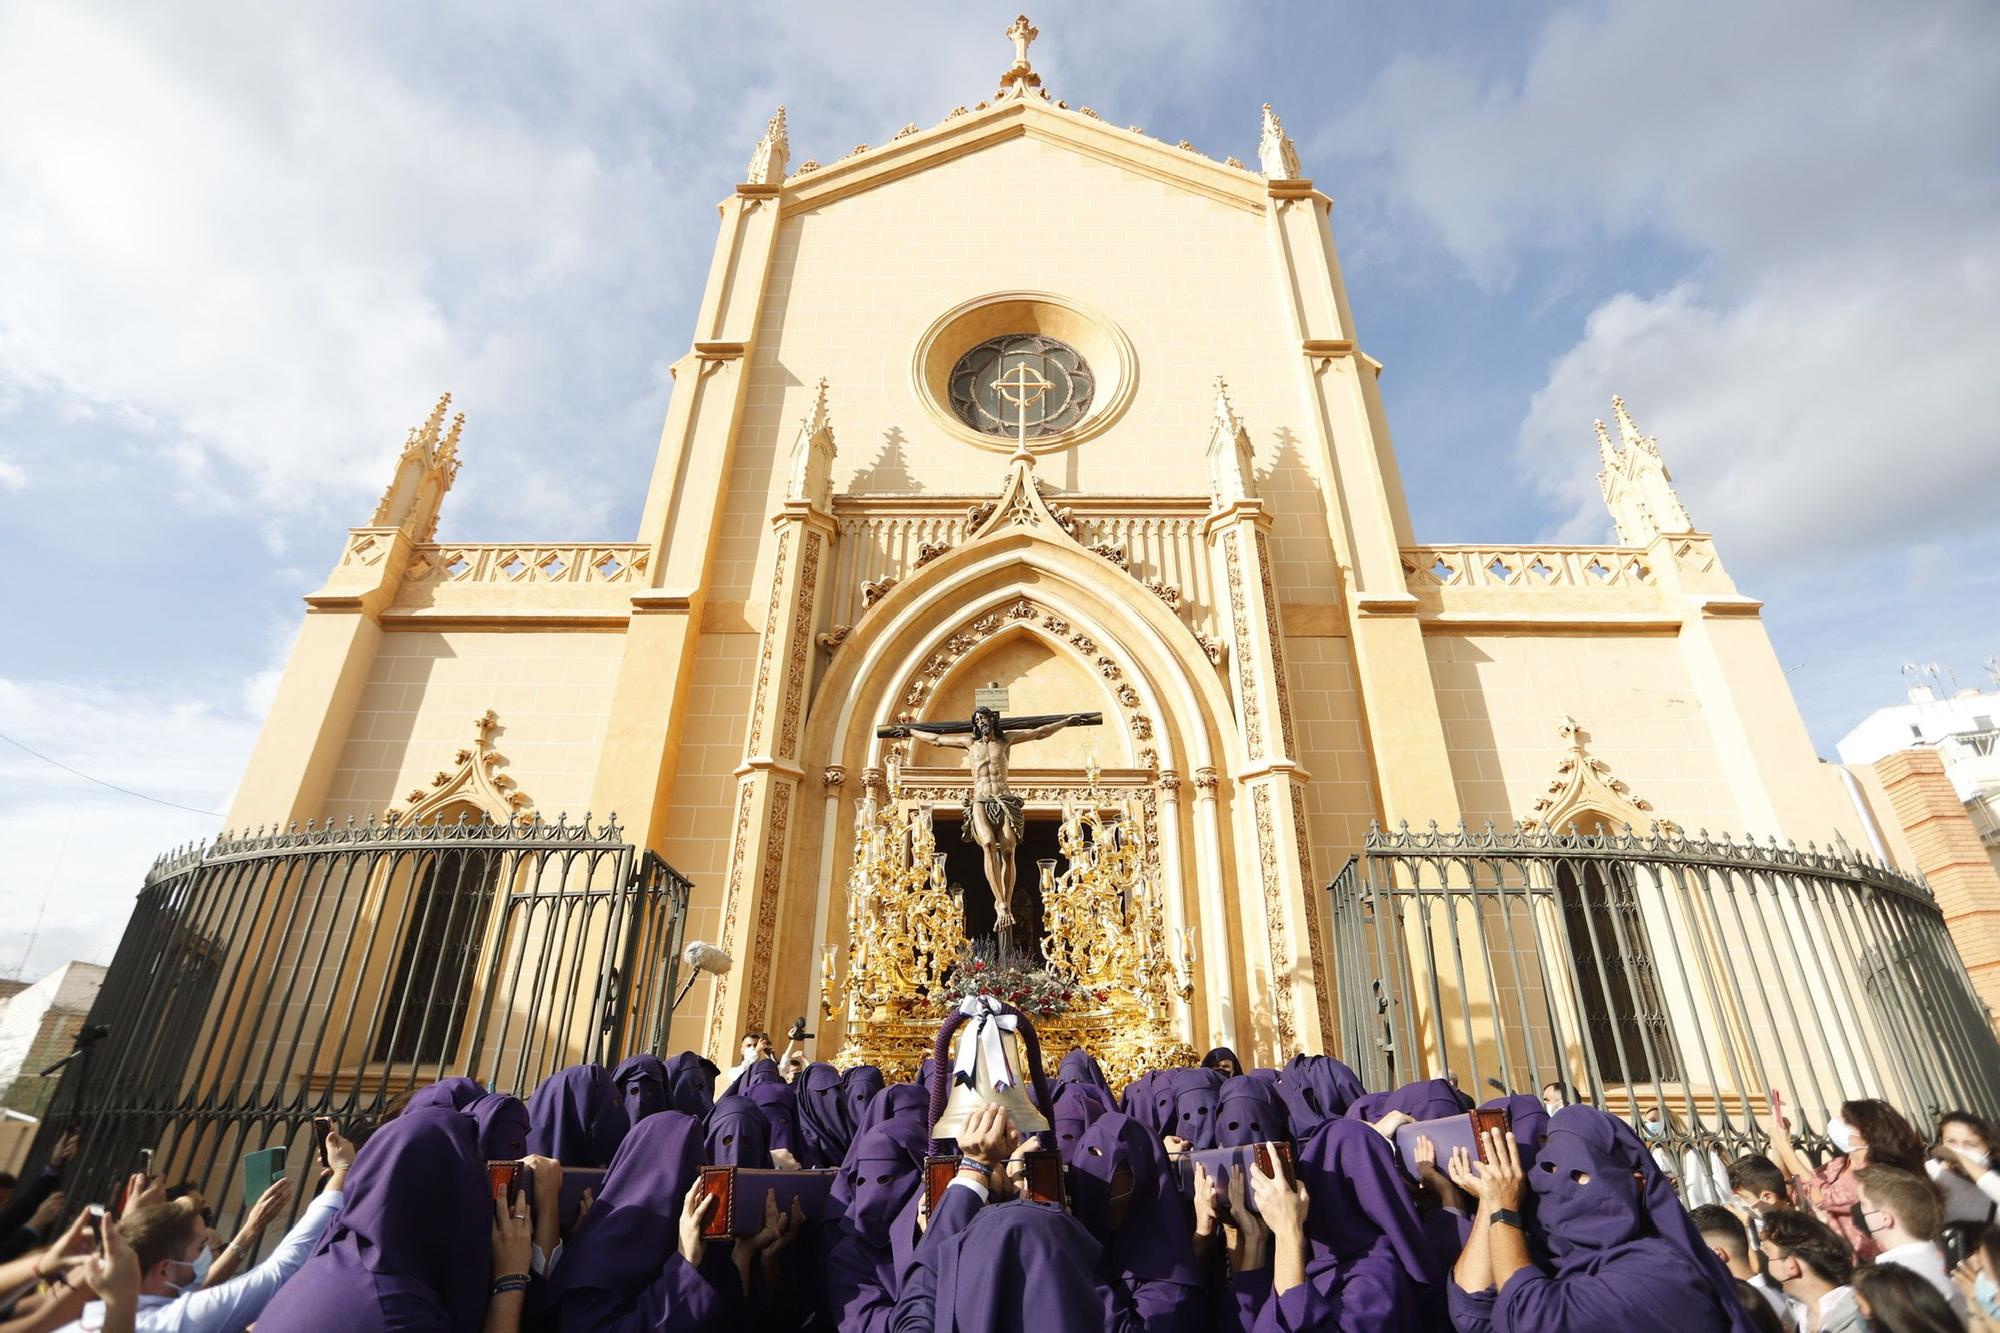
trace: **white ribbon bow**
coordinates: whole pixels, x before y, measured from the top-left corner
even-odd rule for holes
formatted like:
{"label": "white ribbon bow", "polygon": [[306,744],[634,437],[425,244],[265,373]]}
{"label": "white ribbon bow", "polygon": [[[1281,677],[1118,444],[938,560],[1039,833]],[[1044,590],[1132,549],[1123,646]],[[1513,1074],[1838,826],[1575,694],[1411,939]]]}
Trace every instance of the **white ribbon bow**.
{"label": "white ribbon bow", "polygon": [[997,1092],[1011,1087],[1015,1080],[1009,1061],[1003,1034],[1018,1031],[1018,1020],[1015,1015],[1003,1012],[1001,1004],[993,996],[983,993],[963,998],[957,1010],[971,1020],[973,1026],[960,1039],[954,1067],[954,1082],[976,1087],[976,1067],[982,1056],[991,1074],[992,1087]]}

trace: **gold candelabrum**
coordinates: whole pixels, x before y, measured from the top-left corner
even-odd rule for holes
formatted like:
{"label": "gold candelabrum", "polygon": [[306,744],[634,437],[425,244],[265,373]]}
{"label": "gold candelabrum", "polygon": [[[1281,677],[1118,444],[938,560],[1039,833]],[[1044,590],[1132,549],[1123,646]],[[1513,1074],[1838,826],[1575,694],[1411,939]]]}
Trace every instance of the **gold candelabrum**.
{"label": "gold candelabrum", "polygon": [[[1090,1050],[1120,1083],[1145,1069],[1194,1062],[1196,1052],[1178,1037],[1175,1002],[1191,995],[1196,958],[1193,931],[1176,932],[1169,950],[1155,856],[1131,798],[1107,799],[1092,762],[1087,796],[1080,804],[1065,800],[1057,842],[1062,858],[1038,861],[1043,905],[1042,956],[1049,970],[1073,985],[1079,999],[1061,1014],[1032,1015],[1052,1063],[1072,1044]],[[845,1040],[836,1060],[843,1065],[877,1064],[891,1077],[913,1074],[930,1045],[953,968],[972,954],[964,929],[964,900],[946,880],[944,855],[936,850],[931,804],[902,800],[898,765],[893,755],[881,776],[887,800],[877,802],[875,782],[868,780],[855,822],[854,853],[849,869],[844,970],[836,946],[827,946],[820,961],[826,1017],[837,1003],[845,1009]]]}

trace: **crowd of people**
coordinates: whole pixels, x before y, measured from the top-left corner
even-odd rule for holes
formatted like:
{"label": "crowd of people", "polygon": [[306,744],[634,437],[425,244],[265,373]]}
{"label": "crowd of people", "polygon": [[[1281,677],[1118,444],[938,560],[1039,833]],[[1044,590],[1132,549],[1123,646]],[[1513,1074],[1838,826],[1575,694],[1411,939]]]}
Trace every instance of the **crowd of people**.
{"label": "crowd of people", "polygon": [[[1990,1127],[1966,1112],[1945,1115],[1930,1143],[1882,1100],[1847,1101],[1824,1129],[1835,1153],[1816,1164],[1794,1145],[1819,1139],[1772,1123],[1771,1153],[1727,1163],[1725,1199],[1688,1198],[1643,1109],[1630,1122],[1573,1100],[1562,1084],[1486,1102],[1472,1150],[1414,1133],[1414,1160],[1397,1149],[1398,1130],[1468,1115],[1474,1102],[1448,1079],[1370,1091],[1337,1059],[1298,1055],[1280,1069],[1249,1069],[1225,1049],[1193,1068],[1158,1069],[1115,1091],[1088,1052],[1069,1050],[1051,1079],[1027,1069],[1010,1096],[992,1096],[992,1070],[969,1111],[943,1039],[915,1082],[890,1083],[870,1065],[841,1071],[752,1034],[728,1073],[694,1052],[561,1069],[522,1100],[452,1077],[407,1095],[359,1144],[324,1122],[311,1202],[260,1262],[265,1231],[291,1207],[293,1181],[275,1183],[223,1244],[201,1192],[138,1175],[109,1210],[83,1206],[64,1230],[60,1180],[75,1140],[59,1144],[47,1169],[0,1202],[0,1330],[358,1333],[769,1329],[776,1333],[1071,1333],[1304,1333],[1308,1330],[1548,1330],[2000,1333],[2000,1184]],[[832,1173],[810,1208],[767,1190],[731,1239],[710,1238],[715,1198],[701,1183],[703,1166]],[[1245,1148],[1223,1180],[1179,1155]],[[958,1090],[952,1141],[933,1139],[950,1087]],[[1064,1184],[1051,1195],[1031,1167],[1059,1157]],[[1048,1124],[1024,1135],[1013,1111],[1029,1104]]]}

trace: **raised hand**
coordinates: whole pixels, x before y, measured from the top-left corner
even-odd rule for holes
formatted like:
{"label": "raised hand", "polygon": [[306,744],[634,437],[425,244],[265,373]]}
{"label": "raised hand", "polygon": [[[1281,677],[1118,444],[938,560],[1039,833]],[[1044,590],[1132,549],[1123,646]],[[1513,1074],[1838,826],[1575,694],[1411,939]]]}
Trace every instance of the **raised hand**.
{"label": "raised hand", "polygon": [[[82,1260],[81,1271],[88,1285],[107,1306],[107,1316],[128,1318],[136,1313],[140,1275],[137,1257],[116,1226],[110,1224],[107,1218],[95,1251]],[[105,1326],[112,1327],[112,1318],[108,1317]]]}
{"label": "raised hand", "polygon": [[961,1154],[992,1168],[1008,1160],[1020,1145],[1021,1137],[1006,1108],[989,1102],[974,1110],[957,1137]]}
{"label": "raised hand", "polygon": [[1228,1195],[1231,1223],[1226,1229],[1230,1272],[1234,1274],[1261,1268],[1270,1261],[1271,1232],[1259,1217],[1249,1209],[1245,1196],[1244,1171],[1238,1170],[1230,1174]]}
{"label": "raised hand", "polygon": [[1525,1176],[1520,1161],[1517,1142],[1511,1132],[1498,1129],[1487,1129],[1484,1135],[1487,1156],[1478,1166],[1482,1207],[1489,1213],[1518,1207],[1525,1187]]}
{"label": "raised hand", "polygon": [[716,1206],[716,1198],[702,1188],[701,1179],[697,1176],[685,1197],[679,1223],[679,1247],[681,1255],[690,1266],[699,1268],[705,1255],[706,1243],[702,1232]]}
{"label": "raised hand", "polygon": [[61,1215],[66,1204],[66,1194],[59,1190],[51,1193],[37,1208],[27,1223],[29,1229],[39,1234],[50,1228]]}
{"label": "raised hand", "polygon": [[1221,1194],[1213,1178],[1202,1164],[1196,1163],[1194,1170],[1194,1208],[1195,1222],[1194,1233],[1197,1238],[1213,1237],[1216,1229],[1222,1204]]}
{"label": "raised hand", "polygon": [[287,1176],[274,1181],[245,1215],[241,1228],[243,1234],[253,1239],[262,1235],[268,1224],[288,1207],[293,1191],[292,1180]]}
{"label": "raised hand", "polygon": [[72,1129],[65,1132],[59,1139],[51,1151],[49,1165],[59,1170],[75,1158],[80,1146],[80,1134],[78,1130]]}
{"label": "raised hand", "polygon": [[1473,1198],[1478,1200],[1483,1194],[1482,1178],[1474,1171],[1470,1154],[1462,1147],[1454,1147],[1448,1165],[1449,1176],[1452,1183]]}
{"label": "raised hand", "polygon": [[527,1200],[498,1197],[493,1200],[492,1257],[492,1272],[495,1279],[505,1276],[528,1275],[531,1269],[532,1229]]}
{"label": "raised hand", "polygon": [[1404,1125],[1414,1123],[1414,1118],[1406,1113],[1399,1111],[1391,1111],[1379,1120],[1372,1122],[1372,1127],[1385,1138],[1393,1142],[1397,1130]]}

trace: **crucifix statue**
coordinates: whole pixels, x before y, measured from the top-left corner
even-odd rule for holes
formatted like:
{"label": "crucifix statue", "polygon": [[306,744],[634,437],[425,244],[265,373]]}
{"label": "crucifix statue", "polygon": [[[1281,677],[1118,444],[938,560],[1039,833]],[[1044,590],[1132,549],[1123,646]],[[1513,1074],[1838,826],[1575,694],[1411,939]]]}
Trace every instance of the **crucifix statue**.
{"label": "crucifix statue", "polygon": [[1045,738],[1069,726],[1102,724],[1101,712],[1003,719],[992,707],[976,707],[969,723],[908,723],[878,727],[876,735],[882,738],[915,737],[935,746],[967,750],[972,779],[961,836],[981,847],[985,871],[996,909],[995,932],[1004,932],[1014,925],[1011,905],[1016,876],[1015,852],[1026,827],[1023,799],[1007,786],[1010,745]]}

